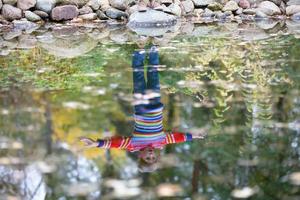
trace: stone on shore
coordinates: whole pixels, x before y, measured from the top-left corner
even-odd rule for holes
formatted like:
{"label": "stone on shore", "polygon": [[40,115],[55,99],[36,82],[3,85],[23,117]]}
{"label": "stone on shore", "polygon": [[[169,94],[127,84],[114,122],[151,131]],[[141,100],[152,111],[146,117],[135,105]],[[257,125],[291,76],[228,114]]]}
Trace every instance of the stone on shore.
{"label": "stone on shore", "polygon": [[37,9],[45,12],[49,14],[50,14],[51,11],[54,7],[56,3],[56,0],[36,0],[36,7]]}
{"label": "stone on shore", "polygon": [[247,9],[243,10],[243,13],[248,15],[252,15],[256,14],[256,9],[252,8]]}
{"label": "stone on shore", "polygon": [[29,21],[36,22],[36,21],[40,21],[41,19],[42,18],[38,15],[30,11],[25,11],[24,14],[25,14],[25,18]]}
{"label": "stone on shore", "polygon": [[300,5],[300,0],[289,0],[287,3],[287,5]]}
{"label": "stone on shore", "polygon": [[99,19],[104,20],[110,19],[105,15],[105,13],[103,11],[99,10],[96,12],[96,13]]}
{"label": "stone on shore", "polygon": [[127,2],[129,1],[125,0],[109,0],[109,4],[113,7],[123,11],[125,11],[127,7]]}
{"label": "stone on shore", "polygon": [[286,8],[286,14],[288,15],[292,15],[300,12],[300,5],[292,5],[287,7]]}
{"label": "stone on shore", "polygon": [[14,6],[17,2],[17,0],[2,0],[3,2],[3,4],[8,4]]}
{"label": "stone on shore", "polygon": [[78,8],[83,6],[88,3],[89,0],[56,0],[56,3],[60,5],[74,5],[78,7]]}
{"label": "stone on shore", "polygon": [[18,8],[12,6],[8,4],[6,4],[2,6],[2,11],[1,13],[4,18],[5,19],[9,21],[11,21],[17,19],[21,19],[22,17],[22,10]]}
{"label": "stone on shore", "polygon": [[100,8],[101,4],[101,0],[90,0],[86,5],[91,7],[92,9],[96,11],[97,10]]}
{"label": "stone on shore", "polygon": [[52,9],[51,16],[53,20],[58,21],[66,20],[70,20],[78,16],[78,10],[76,6],[72,5],[65,5],[63,6],[59,6]]}
{"label": "stone on shore", "polygon": [[196,8],[208,6],[208,5],[213,3],[216,1],[212,0],[193,0],[194,4]]}
{"label": "stone on shore", "polygon": [[48,18],[49,16],[46,12],[38,10],[33,11],[34,13],[42,18]]}
{"label": "stone on shore", "polygon": [[181,2],[182,4],[183,9],[185,13],[191,13],[194,9],[194,4],[192,0],[186,0]]}
{"label": "stone on shore", "polygon": [[239,0],[238,4],[241,8],[246,9],[250,8],[250,4],[248,0]]}
{"label": "stone on shore", "polygon": [[210,4],[209,4],[207,8],[208,8],[213,11],[217,11],[222,10],[223,6],[224,5],[219,4],[221,3],[214,2]]}
{"label": "stone on shore", "polygon": [[23,10],[27,10],[35,6],[36,4],[36,0],[18,0],[17,3],[17,7]]}
{"label": "stone on shore", "polygon": [[169,8],[171,13],[179,17],[181,16],[181,11],[182,13],[181,8],[178,4],[172,3],[174,4],[172,4],[169,6],[167,7]]}
{"label": "stone on shore", "polygon": [[80,15],[78,17],[84,20],[95,20],[97,18],[97,14],[95,13],[90,13],[86,14]]}
{"label": "stone on shore", "polygon": [[136,4],[137,5],[134,5],[130,7],[129,6],[126,12],[130,15],[135,12],[138,11],[138,7],[140,7]]}
{"label": "stone on shore", "polygon": [[227,2],[223,8],[222,10],[225,11],[236,11],[239,7],[237,3],[235,1],[231,0],[232,1]]}
{"label": "stone on shore", "polygon": [[259,10],[269,16],[278,15],[282,14],[281,13],[281,11],[278,6],[273,3],[273,2],[268,1],[265,1],[261,2],[258,6],[258,10]]}
{"label": "stone on shore", "polygon": [[109,18],[114,19],[120,19],[118,20],[125,18],[129,17],[128,16],[125,12],[122,11],[111,7],[112,8],[108,8],[105,12],[105,13]]}
{"label": "stone on shore", "polygon": [[88,6],[84,6],[78,10],[80,15],[88,14],[93,12],[92,8]]}

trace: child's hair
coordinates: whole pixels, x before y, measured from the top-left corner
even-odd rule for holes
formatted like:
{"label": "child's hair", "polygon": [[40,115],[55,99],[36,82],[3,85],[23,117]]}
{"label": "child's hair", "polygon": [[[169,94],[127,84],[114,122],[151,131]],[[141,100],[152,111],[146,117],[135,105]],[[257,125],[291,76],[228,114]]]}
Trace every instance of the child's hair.
{"label": "child's hair", "polygon": [[143,173],[147,173],[156,171],[157,167],[158,169],[158,165],[157,161],[153,163],[149,163],[145,162],[141,157],[138,162],[138,167],[139,171]]}

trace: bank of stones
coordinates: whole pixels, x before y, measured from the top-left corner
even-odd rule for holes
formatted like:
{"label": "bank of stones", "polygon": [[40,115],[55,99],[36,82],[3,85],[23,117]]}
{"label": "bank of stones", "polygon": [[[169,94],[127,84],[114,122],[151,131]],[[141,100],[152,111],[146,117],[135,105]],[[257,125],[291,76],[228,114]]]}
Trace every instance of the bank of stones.
{"label": "bank of stones", "polygon": [[[36,22],[52,21],[61,22],[71,20],[77,22],[99,20],[110,20],[110,19],[127,21],[131,14],[137,12],[137,0],[0,0],[0,24],[6,23],[14,20],[18,20],[23,18],[29,21]],[[258,0],[180,0],[161,0],[163,11],[161,11],[177,17],[186,18],[193,20],[229,20],[233,21],[250,20],[265,18],[284,18],[299,19],[300,13],[300,0],[272,0],[268,1]]]}

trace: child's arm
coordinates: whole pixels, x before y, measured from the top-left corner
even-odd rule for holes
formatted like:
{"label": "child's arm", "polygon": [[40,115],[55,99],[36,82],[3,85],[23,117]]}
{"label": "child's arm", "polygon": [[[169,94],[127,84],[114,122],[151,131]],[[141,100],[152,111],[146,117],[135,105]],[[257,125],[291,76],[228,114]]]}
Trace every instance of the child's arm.
{"label": "child's arm", "polygon": [[202,139],[206,138],[202,135],[194,135],[190,133],[183,133],[177,132],[173,132],[171,133],[167,133],[166,136],[166,143],[168,144],[179,143],[191,141],[194,139]]}
{"label": "child's arm", "polygon": [[85,137],[81,137],[80,140],[80,141],[84,142],[85,146],[90,147],[96,147],[108,149],[112,148],[125,149],[128,147],[131,141],[131,137],[124,137],[116,136],[114,137],[113,137],[105,139],[100,139],[94,140],[90,138]]}

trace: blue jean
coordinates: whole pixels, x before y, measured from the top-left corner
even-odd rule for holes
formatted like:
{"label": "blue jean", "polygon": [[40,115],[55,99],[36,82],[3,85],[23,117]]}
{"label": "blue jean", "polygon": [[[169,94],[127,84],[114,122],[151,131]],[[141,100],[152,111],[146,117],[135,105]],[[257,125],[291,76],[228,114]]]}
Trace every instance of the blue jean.
{"label": "blue jean", "polygon": [[[145,95],[147,90],[148,91],[154,92],[160,94],[160,88],[158,71],[156,66],[159,65],[159,56],[158,51],[150,51],[149,54],[149,65],[147,68],[147,82],[145,79],[144,73],[144,69],[145,53],[142,51],[135,51],[133,54],[132,60],[133,74],[133,84],[134,82],[133,93],[136,94],[140,94]],[[149,99],[149,104],[143,104],[135,105],[135,112],[138,113],[142,113],[146,111],[147,110],[156,108],[162,106],[160,96]]]}

